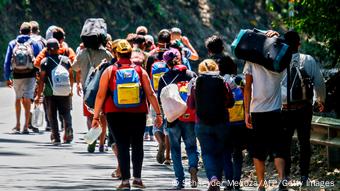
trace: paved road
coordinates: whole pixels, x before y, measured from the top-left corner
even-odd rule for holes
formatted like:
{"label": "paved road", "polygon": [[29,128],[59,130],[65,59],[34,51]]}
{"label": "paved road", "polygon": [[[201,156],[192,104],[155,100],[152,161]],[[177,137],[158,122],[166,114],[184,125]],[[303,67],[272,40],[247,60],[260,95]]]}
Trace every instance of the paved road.
{"label": "paved road", "polygon": [[[21,135],[14,135],[10,134],[11,130],[15,125],[14,98],[14,93],[7,88],[0,88],[0,186],[0,190],[114,190],[114,187],[118,185],[119,181],[111,178],[112,171],[117,162],[110,151],[102,154],[97,152],[93,154],[89,154],[86,150],[87,146],[82,139],[86,131],[85,120],[81,114],[81,99],[74,95],[73,104],[74,109],[72,113],[73,119],[73,125],[75,133],[75,138],[73,143],[69,145],[63,145],[59,147],[51,146],[49,138],[50,133],[42,130],[39,134]],[[172,187],[172,182],[174,177],[171,166],[160,165],[155,162],[155,158],[157,147],[155,142],[145,142],[145,156],[143,170],[143,179],[148,190],[166,190]]]}
{"label": "paved road", "polygon": [[[44,132],[42,127],[40,133],[27,135],[14,135],[10,134],[11,130],[15,124],[14,99],[14,92],[6,88],[0,88],[0,190],[113,190],[121,182],[110,177],[112,172],[117,162],[111,153],[112,152],[88,154],[86,150],[87,146],[82,139],[86,131],[85,120],[82,116],[81,106],[81,100],[78,96],[74,96],[73,101],[73,126],[75,134],[74,142],[70,145],[54,146],[50,145],[49,132]],[[171,190],[174,176],[171,166],[160,165],[155,161],[155,157],[157,150],[157,146],[155,142],[145,142],[145,156],[142,176],[147,189],[144,190]],[[202,183],[206,180],[203,171],[200,171],[199,179]],[[197,190],[206,190],[206,186],[202,185]],[[255,190],[253,188],[243,189],[246,190]],[[189,180],[189,174],[186,175]]]}

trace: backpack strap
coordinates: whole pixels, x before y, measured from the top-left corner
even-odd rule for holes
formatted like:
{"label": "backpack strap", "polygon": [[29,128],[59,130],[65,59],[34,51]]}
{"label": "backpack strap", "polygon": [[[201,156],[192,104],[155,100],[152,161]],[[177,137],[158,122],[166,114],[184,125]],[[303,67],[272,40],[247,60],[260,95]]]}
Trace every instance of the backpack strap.
{"label": "backpack strap", "polygon": [[178,77],[179,75],[178,73],[169,84],[167,83],[166,82],[163,77],[163,75],[161,78],[166,85],[172,84]]}
{"label": "backpack strap", "polygon": [[141,84],[142,84],[143,76],[143,74],[142,67],[138,65],[132,64],[135,66],[133,66],[136,71],[138,74],[139,75]]}

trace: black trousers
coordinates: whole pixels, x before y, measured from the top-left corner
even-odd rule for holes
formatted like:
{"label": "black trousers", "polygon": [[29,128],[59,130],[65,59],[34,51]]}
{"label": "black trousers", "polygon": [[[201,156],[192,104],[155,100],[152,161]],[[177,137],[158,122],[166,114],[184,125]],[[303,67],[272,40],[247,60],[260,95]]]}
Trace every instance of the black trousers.
{"label": "black trousers", "polygon": [[116,143],[118,148],[118,158],[121,170],[122,180],[127,180],[131,178],[130,169],[130,146],[132,151],[133,177],[137,178],[141,178],[141,174],[144,155],[143,144],[143,139],[146,123],[146,113],[107,113],[107,117],[108,125],[114,135],[116,139]]}
{"label": "black trousers", "polygon": [[45,98],[47,107],[48,117],[48,118],[52,131],[53,138],[57,141],[60,141],[60,138],[58,124],[57,113],[59,112],[63,120],[65,127],[64,127],[66,131],[65,132],[69,130],[72,130],[72,126],[71,107],[71,100],[69,96],[46,96]]}
{"label": "black trousers", "polygon": [[299,109],[289,110],[283,110],[282,113],[284,128],[286,132],[287,139],[288,151],[287,155],[285,158],[286,163],[285,168],[285,173],[288,177],[290,173],[291,163],[291,146],[292,138],[294,134],[295,130],[297,130],[297,135],[299,144],[300,154],[300,159],[299,163],[300,169],[300,176],[308,176],[309,172],[310,160],[311,155],[310,138],[311,125],[312,115],[313,114],[312,110],[312,106],[310,103],[306,103],[303,107]]}

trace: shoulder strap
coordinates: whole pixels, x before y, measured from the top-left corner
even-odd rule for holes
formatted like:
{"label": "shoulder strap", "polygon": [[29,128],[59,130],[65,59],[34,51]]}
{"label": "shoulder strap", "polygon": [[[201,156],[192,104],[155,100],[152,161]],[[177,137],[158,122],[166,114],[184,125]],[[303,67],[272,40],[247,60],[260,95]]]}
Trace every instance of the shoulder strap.
{"label": "shoulder strap", "polygon": [[304,83],[302,74],[301,73],[300,68],[296,66],[295,65],[297,74],[298,75],[301,82],[302,83]]}
{"label": "shoulder strap", "polygon": [[61,64],[62,60],[61,58],[58,64],[52,57],[47,57],[47,58],[52,60],[54,64],[55,63],[57,65]]}
{"label": "shoulder strap", "polygon": [[[178,73],[169,84],[172,84],[177,78],[179,75]],[[167,82],[166,84],[166,82],[163,77],[164,76],[161,77],[163,81],[167,86],[168,84]]]}

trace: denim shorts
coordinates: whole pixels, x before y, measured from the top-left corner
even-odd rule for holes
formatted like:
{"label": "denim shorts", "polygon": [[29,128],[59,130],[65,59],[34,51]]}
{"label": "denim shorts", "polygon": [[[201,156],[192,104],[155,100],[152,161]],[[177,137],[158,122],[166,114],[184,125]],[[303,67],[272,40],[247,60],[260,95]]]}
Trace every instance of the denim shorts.
{"label": "denim shorts", "polygon": [[167,123],[166,119],[163,119],[163,123],[161,127],[159,128],[158,128],[154,126],[153,127],[153,134],[155,135],[156,132],[160,132],[164,134],[165,135],[169,135],[169,132],[167,127]]}

